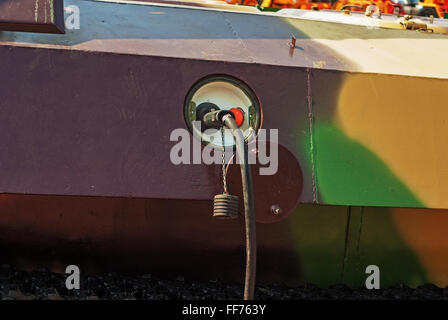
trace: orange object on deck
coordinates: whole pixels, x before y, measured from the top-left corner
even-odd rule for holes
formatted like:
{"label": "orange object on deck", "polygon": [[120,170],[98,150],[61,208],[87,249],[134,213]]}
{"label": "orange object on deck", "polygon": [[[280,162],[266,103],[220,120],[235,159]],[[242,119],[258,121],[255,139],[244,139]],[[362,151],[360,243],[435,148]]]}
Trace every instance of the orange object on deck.
{"label": "orange object on deck", "polygon": [[448,14],[448,0],[425,0],[419,3],[422,5],[422,9],[418,12],[418,15],[423,16],[429,16],[431,15],[437,18],[444,18],[444,14]]}
{"label": "orange object on deck", "polygon": [[306,4],[309,1],[305,0],[264,0],[261,4],[262,7],[266,7],[285,8],[301,8],[301,6]]}
{"label": "orange object on deck", "polygon": [[[369,5],[373,4],[377,5],[381,13],[398,14],[405,14],[405,13],[401,5],[390,0],[338,0],[334,1],[330,0],[321,0],[318,2],[307,0],[263,0],[260,6],[262,7],[285,8],[293,8],[306,10],[310,10],[317,7],[319,10],[326,9],[340,10],[347,5],[353,5],[354,7],[346,8],[351,11],[362,11],[364,12]],[[259,4],[256,0],[226,0],[227,3],[232,4],[257,5]],[[429,1],[437,1],[435,0],[426,0]]]}

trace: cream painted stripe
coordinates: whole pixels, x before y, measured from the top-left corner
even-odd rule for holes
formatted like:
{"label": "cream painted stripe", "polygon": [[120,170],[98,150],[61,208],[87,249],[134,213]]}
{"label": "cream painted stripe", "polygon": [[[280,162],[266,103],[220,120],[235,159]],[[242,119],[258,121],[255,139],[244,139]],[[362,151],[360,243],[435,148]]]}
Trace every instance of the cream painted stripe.
{"label": "cream painted stripe", "polygon": [[359,69],[356,71],[428,77],[448,79],[448,37],[439,39],[417,39],[413,38],[383,39],[352,39],[347,36],[347,39],[339,40],[315,39],[314,41],[322,44],[330,48],[342,56],[357,63]]}

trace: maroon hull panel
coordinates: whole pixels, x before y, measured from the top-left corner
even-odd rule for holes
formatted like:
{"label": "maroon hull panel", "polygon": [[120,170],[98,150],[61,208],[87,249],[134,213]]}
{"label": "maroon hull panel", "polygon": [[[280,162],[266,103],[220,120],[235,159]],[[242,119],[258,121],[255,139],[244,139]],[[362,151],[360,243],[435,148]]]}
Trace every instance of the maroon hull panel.
{"label": "maroon hull panel", "polygon": [[[85,274],[109,271],[129,273],[145,273],[152,272],[169,276],[182,275],[199,279],[209,280],[215,278],[237,281],[242,281],[244,273],[245,254],[244,229],[244,219],[222,221],[212,218],[212,201],[121,199],[117,198],[46,196],[25,196],[5,195],[0,197],[0,247],[3,261],[7,260],[22,268],[51,267],[54,271],[64,272],[66,265],[77,264]],[[287,220],[269,225],[262,224],[257,227],[258,255],[258,282],[285,281],[295,281],[299,280],[300,267],[294,250]]]}
{"label": "maroon hull panel", "polygon": [[[308,74],[306,69],[275,66],[153,57],[1,46],[0,51],[0,74],[9,84],[0,88],[1,101],[0,134],[4,137],[0,142],[0,193],[138,197],[147,198],[208,200],[221,191],[219,166],[193,165],[173,165],[170,160],[170,151],[175,142],[170,141],[170,133],[176,128],[186,128],[182,110],[186,92],[199,79],[211,74],[229,74],[246,82],[257,94],[262,104],[264,129],[279,128],[279,142],[293,152],[301,164],[303,155],[298,153],[300,143],[307,127],[306,85]],[[313,198],[309,170],[304,170],[304,187],[301,202],[311,202]],[[328,83],[336,83],[337,72],[330,72]],[[272,83],[267,91],[266,83]]]}
{"label": "maroon hull panel", "polygon": [[[176,143],[169,140],[173,129],[186,128],[183,117],[183,106],[186,92],[198,80],[210,74],[228,74],[243,80],[255,91],[262,103],[264,129],[279,128],[279,142],[292,151],[300,162],[303,156],[298,152],[302,131],[295,129],[302,123],[306,129],[306,83],[309,74],[306,69],[275,66],[85,52],[62,50],[0,46],[0,74],[9,85],[0,87],[0,134],[4,137],[0,141],[0,193],[63,195],[59,196],[5,195],[1,198],[0,215],[0,241],[5,258],[25,267],[30,260],[30,266],[51,266],[60,272],[68,264],[77,263],[84,272],[105,271],[175,273],[196,277],[242,280],[244,264],[244,221],[217,221],[212,218],[211,198],[221,191],[220,165],[173,165],[170,161],[170,149]],[[257,232],[259,255],[259,282],[300,280],[300,268],[293,246],[287,219],[278,223],[259,226]],[[305,183],[301,201],[311,202],[313,198],[310,184]],[[303,170],[303,181],[310,181],[310,172]],[[151,198],[146,200],[110,197]],[[179,264],[179,260],[188,260],[192,262]],[[270,90],[266,90],[266,83],[271,83]]]}

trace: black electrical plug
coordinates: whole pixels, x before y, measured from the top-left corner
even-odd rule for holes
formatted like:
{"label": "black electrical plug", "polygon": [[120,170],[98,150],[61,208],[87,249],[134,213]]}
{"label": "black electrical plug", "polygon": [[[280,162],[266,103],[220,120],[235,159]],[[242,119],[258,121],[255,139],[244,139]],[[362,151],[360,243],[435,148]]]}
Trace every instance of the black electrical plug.
{"label": "black electrical plug", "polygon": [[201,127],[202,131],[212,128],[219,129],[223,126],[223,117],[226,115],[230,115],[235,119],[235,115],[231,111],[227,110],[221,110],[216,104],[205,102],[199,105],[196,110],[196,119],[201,121]]}

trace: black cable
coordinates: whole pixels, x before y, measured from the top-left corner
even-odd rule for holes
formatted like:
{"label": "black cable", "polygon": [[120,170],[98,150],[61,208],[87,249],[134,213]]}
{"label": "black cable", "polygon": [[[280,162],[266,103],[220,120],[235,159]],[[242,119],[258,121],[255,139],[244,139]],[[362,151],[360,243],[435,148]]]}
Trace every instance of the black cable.
{"label": "black cable", "polygon": [[252,300],[254,297],[256,271],[256,225],[254,205],[253,185],[251,168],[248,159],[248,147],[244,140],[243,133],[235,121],[233,112],[226,110],[220,110],[215,104],[207,103],[203,103],[197,107],[197,116],[201,121],[205,128],[220,128],[224,125],[232,131],[236,146],[236,153],[239,159],[242,179],[242,184],[245,212],[246,249],[246,264],[245,277],[244,300]]}
{"label": "black cable", "polygon": [[244,140],[244,137],[240,129],[231,115],[226,114],[222,118],[223,125],[232,130],[236,145],[236,154],[239,156],[242,180],[242,185],[244,201],[245,215],[246,247],[246,266],[245,277],[244,300],[253,300],[254,298],[255,281],[256,273],[256,230],[254,204],[253,185],[251,168],[248,159],[248,147]]}

